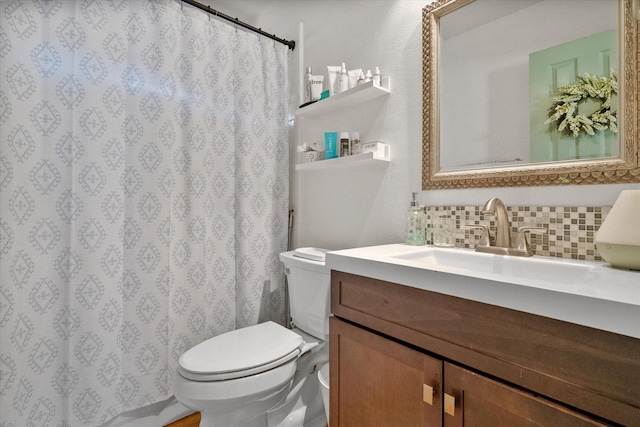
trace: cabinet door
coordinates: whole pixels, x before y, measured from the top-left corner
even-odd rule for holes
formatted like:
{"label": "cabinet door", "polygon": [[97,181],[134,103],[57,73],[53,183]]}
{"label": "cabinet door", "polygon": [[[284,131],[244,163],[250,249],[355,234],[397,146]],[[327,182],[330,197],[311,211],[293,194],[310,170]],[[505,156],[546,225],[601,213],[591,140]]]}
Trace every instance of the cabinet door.
{"label": "cabinet door", "polygon": [[442,361],[425,355],[406,346],[335,318],[331,318],[330,329],[330,367],[330,427],[401,427],[440,426],[442,422]]}
{"label": "cabinet door", "polygon": [[551,427],[596,426],[606,426],[567,408],[531,394],[490,379],[452,364],[445,362],[444,367],[444,427],[511,426],[547,426]]}

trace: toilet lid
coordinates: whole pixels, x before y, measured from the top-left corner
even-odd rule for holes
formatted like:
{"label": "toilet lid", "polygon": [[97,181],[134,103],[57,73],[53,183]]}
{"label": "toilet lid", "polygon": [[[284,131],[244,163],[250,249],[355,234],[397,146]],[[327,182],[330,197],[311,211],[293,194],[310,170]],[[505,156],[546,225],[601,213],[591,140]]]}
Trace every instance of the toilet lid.
{"label": "toilet lid", "polygon": [[326,249],[311,247],[305,247],[299,248],[294,250],[294,255],[304,259],[308,259],[320,262],[325,262],[326,254],[329,251]]}
{"label": "toilet lid", "polygon": [[299,355],[304,342],[301,336],[271,321],[232,331],[209,339],[197,345],[184,353],[179,360],[179,371],[186,378],[198,381],[212,381],[238,378],[263,372],[283,364]]}

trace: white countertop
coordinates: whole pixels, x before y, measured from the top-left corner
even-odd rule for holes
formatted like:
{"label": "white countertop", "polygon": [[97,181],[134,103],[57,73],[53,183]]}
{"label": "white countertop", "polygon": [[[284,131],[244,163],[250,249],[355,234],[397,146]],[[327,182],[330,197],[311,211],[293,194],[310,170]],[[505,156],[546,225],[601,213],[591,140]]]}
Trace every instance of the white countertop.
{"label": "white countertop", "polygon": [[[537,270],[537,274],[507,275],[498,273],[485,266],[490,265],[495,270],[505,262],[504,255],[481,254],[483,271],[455,267],[450,260],[446,266],[410,258],[429,247],[418,247],[401,244],[392,244],[328,252],[325,265],[330,269],[354,274],[512,309],[591,327],[640,339],[640,271],[630,271],[611,268],[607,263],[543,257],[520,258],[505,261],[525,266],[522,271]],[[451,249],[437,248],[449,258],[477,256],[472,250],[455,248]],[[544,280],[544,271],[554,271],[565,268],[570,272],[564,280]]]}

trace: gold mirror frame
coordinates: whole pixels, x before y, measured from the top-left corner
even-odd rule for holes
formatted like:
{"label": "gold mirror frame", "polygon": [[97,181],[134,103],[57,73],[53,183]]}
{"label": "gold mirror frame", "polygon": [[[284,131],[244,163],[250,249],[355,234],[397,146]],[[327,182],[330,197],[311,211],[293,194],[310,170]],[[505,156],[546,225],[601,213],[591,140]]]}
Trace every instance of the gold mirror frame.
{"label": "gold mirror frame", "polygon": [[622,9],[619,13],[620,41],[623,72],[620,88],[619,125],[619,137],[622,142],[620,158],[532,164],[521,166],[475,170],[453,171],[441,172],[439,164],[438,62],[439,54],[439,18],[473,1],[474,0],[437,0],[423,8],[423,152],[422,156],[423,190],[516,186],[540,186],[544,185],[634,183],[640,182],[640,154],[637,137],[640,76],[638,72],[639,43],[638,24],[635,18],[637,11],[637,0],[619,0]]}

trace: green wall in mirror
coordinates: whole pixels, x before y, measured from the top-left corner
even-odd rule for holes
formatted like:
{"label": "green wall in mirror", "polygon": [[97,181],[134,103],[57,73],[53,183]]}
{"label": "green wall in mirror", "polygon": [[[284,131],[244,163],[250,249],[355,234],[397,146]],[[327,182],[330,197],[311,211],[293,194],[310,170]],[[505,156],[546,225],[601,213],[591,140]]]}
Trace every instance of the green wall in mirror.
{"label": "green wall in mirror", "polygon": [[[615,157],[619,156],[617,125],[617,91],[605,90],[613,86],[617,87],[618,59],[617,30],[610,30],[534,52],[529,55],[530,160],[532,163]],[[557,120],[551,120],[550,114],[558,111]],[[605,119],[605,114],[610,114],[609,120]],[[570,130],[572,122],[576,129]],[[597,130],[594,126],[606,128]],[[602,119],[606,123],[598,123]]]}

